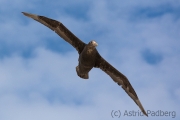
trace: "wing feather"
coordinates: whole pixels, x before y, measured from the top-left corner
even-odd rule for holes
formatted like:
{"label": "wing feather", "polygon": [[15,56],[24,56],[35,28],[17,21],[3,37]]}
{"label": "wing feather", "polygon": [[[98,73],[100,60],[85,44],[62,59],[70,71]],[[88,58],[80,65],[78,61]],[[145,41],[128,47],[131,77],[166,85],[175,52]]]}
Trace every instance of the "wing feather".
{"label": "wing feather", "polygon": [[129,81],[126,77],[127,76],[125,76],[117,70],[103,58],[102,58],[98,52],[97,53],[95,65],[94,67],[100,68],[102,70],[110,76],[113,80],[115,82],[122,87],[125,91],[134,101],[139,107],[143,113],[147,116],[148,116],[143,107],[135,91]]}
{"label": "wing feather", "polygon": [[70,31],[60,22],[46,17],[33,14],[22,12],[25,16],[29,17],[41,23],[49,28],[54,31],[61,37],[66,41],[72,45],[78,52],[80,54],[84,48],[86,44],[83,42],[78,38]]}

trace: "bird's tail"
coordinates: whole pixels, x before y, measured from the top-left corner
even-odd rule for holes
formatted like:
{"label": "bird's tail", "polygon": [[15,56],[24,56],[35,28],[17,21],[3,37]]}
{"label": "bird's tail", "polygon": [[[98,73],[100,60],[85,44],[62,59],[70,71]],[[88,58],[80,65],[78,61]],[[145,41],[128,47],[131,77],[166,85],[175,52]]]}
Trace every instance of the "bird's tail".
{"label": "bird's tail", "polygon": [[88,79],[89,77],[88,73],[80,73],[79,68],[79,66],[77,66],[76,69],[77,75],[82,78],[84,79]]}

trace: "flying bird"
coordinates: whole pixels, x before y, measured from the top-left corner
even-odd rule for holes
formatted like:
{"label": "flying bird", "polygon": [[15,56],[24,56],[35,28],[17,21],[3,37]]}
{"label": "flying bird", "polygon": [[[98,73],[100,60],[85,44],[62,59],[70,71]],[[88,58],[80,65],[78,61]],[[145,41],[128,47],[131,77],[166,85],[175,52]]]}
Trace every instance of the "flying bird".
{"label": "flying bird", "polygon": [[76,71],[78,76],[84,79],[88,79],[89,77],[89,72],[93,67],[98,68],[99,68],[102,70],[112,78],[114,82],[115,82],[122,87],[125,91],[134,101],[139,107],[144,114],[144,115],[148,116],[143,107],[135,91],[127,78],[120,72],[109,63],[102,57],[101,56],[97,50],[96,47],[98,45],[96,41],[93,40],[91,41],[87,44],[83,42],[78,38],[70,31],[60,22],[46,17],[28,13],[22,12],[25,16],[29,17],[41,23],[49,28],[54,31],[67,42],[71,44],[78,52],[79,53],[79,57],[78,61],[79,61],[77,68],[76,66]]}

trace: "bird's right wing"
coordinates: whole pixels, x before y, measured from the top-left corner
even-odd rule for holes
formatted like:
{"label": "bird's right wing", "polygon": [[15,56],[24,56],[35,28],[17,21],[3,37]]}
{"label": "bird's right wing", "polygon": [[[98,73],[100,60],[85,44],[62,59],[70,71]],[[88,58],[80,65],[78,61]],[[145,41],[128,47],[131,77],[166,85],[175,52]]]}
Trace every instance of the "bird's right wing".
{"label": "bird's right wing", "polygon": [[25,16],[29,17],[43,24],[49,28],[54,31],[61,37],[66,41],[72,45],[78,52],[80,54],[84,48],[86,44],[83,42],[78,38],[70,31],[60,22],[46,17],[33,14],[22,12]]}
{"label": "bird's right wing", "polygon": [[115,82],[124,89],[126,93],[130,96],[139,107],[143,113],[147,116],[148,116],[141,103],[134,89],[127,78],[120,72],[116,69],[110,64],[102,57],[101,57],[99,53],[97,52],[96,56],[96,60],[95,65],[94,67],[99,68],[109,75],[113,80]]}

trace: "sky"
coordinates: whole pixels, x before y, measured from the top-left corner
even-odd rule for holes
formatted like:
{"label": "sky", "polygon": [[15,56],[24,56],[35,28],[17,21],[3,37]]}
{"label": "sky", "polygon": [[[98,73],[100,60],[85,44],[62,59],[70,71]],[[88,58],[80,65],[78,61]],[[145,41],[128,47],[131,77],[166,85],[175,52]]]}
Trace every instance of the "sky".
{"label": "sky", "polygon": [[[74,1],[68,0],[16,0],[12,1],[8,0],[0,0],[0,120],[58,120],[62,119],[67,120],[97,120],[101,119],[108,120],[114,119],[135,120],[144,120],[148,119],[155,120],[167,120],[180,118],[180,83],[179,85],[180,77],[180,18],[180,0],[135,0],[131,1],[127,0],[78,0]],[[21,12],[26,12],[46,16],[61,22],[80,39],[86,43],[94,39],[98,44],[97,49],[103,58],[105,59],[127,77],[135,90],[144,108],[148,112],[149,118],[142,115],[139,108],[120,86],[117,85],[109,76],[99,69],[95,68],[90,71],[88,80],[84,80],[77,76],[75,68],[78,64],[78,52],[69,44],[48,28],[37,22],[24,16]]]}

